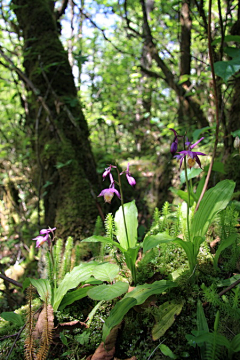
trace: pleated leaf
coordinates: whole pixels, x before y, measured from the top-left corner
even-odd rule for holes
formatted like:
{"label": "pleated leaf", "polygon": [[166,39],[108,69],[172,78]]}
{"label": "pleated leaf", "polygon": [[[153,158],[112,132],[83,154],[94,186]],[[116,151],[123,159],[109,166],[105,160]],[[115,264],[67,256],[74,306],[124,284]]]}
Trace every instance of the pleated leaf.
{"label": "pleated leaf", "polygon": [[116,235],[119,242],[122,248],[126,250],[129,248],[133,248],[136,246],[137,242],[138,215],[138,211],[134,201],[124,204],[124,210],[127,229],[129,244],[128,243],[125,228],[123,215],[122,206],[118,209],[115,215],[114,222],[115,220],[116,230]]}
{"label": "pleated leaf", "polygon": [[123,299],[120,300],[111,311],[109,316],[105,322],[103,326],[103,341],[105,341],[112,328],[120,323],[125,315],[133,306],[138,305],[144,303],[146,299],[152,295],[161,293],[165,291],[170,288],[177,286],[173,281],[160,280],[155,282],[152,284],[146,284],[137,286],[134,290],[126,294]]}
{"label": "pleated leaf", "polygon": [[235,183],[231,180],[224,180],[219,182],[216,186],[208,190],[205,194],[200,204],[199,208],[194,217],[191,228],[191,233],[192,237],[197,236],[205,236],[206,233],[216,214],[222,210],[225,209],[231,199],[235,187]]}
{"label": "pleated leaf", "polygon": [[159,307],[159,312],[155,318],[156,323],[153,328],[152,331],[152,336],[153,340],[157,340],[162,336],[164,335],[167,330],[171,327],[175,320],[177,315],[179,315],[181,311],[184,304],[184,301],[180,303],[176,303],[173,301],[167,301]]}
{"label": "pleated leaf", "polygon": [[113,299],[127,292],[129,285],[128,283],[119,281],[112,285],[107,285],[105,284],[94,287],[88,291],[87,295],[94,300],[103,300],[108,301]]}

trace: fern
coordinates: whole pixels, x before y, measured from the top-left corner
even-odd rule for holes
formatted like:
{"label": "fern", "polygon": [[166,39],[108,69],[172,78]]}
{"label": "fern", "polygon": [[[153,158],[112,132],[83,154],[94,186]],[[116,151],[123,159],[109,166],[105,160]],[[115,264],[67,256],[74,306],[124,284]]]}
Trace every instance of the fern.
{"label": "fern", "polygon": [[57,279],[57,283],[61,280],[60,277],[61,272],[60,271],[62,261],[62,257],[63,241],[62,239],[58,239],[53,248],[54,266],[54,272],[56,277],[58,277]]}
{"label": "fern", "polygon": [[112,240],[114,239],[115,229],[113,215],[110,213],[108,213],[105,220],[105,229],[107,237],[108,237]]}
{"label": "fern", "polygon": [[72,237],[68,237],[66,242],[65,247],[63,258],[63,262],[62,266],[61,277],[63,278],[67,272],[69,272],[71,268],[71,258],[73,246],[73,239]]}
{"label": "fern", "polygon": [[56,272],[55,274],[54,270],[54,265],[53,265],[51,257],[49,252],[46,253],[47,266],[47,270],[48,278],[50,282],[51,287],[54,288],[54,282]]}
{"label": "fern", "polygon": [[28,360],[34,360],[35,358],[34,347],[33,330],[34,326],[33,313],[32,306],[33,294],[35,290],[31,283],[30,285],[27,289],[27,294],[28,306],[27,315],[26,330],[25,349],[25,358]]}
{"label": "fern", "polygon": [[94,233],[92,234],[97,235],[102,235],[103,231],[104,231],[103,226],[102,220],[100,216],[98,216],[95,224]]}

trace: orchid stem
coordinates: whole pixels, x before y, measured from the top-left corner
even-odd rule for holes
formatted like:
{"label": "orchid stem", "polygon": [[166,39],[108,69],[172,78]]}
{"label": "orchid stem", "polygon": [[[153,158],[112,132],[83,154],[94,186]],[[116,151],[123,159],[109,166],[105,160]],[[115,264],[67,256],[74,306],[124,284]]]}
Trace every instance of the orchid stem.
{"label": "orchid stem", "polygon": [[184,158],[184,165],[185,175],[187,191],[188,195],[187,208],[187,223],[188,237],[188,241],[191,241],[190,234],[189,218],[189,214],[190,198],[190,191],[188,179],[187,170],[187,166],[186,155]]}

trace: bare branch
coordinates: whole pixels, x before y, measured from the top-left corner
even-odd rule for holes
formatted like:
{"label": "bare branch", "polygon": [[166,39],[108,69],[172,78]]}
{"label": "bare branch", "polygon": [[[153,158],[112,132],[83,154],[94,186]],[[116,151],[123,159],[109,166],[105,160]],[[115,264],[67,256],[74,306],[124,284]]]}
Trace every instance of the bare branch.
{"label": "bare branch", "polygon": [[57,21],[60,17],[61,19],[61,16],[65,14],[65,11],[68,5],[68,0],[62,0],[61,7],[57,10],[55,12],[56,19]]}
{"label": "bare branch", "polygon": [[135,54],[130,53],[123,50],[119,48],[114,44],[112,42],[106,35],[104,30],[99,27],[91,18],[90,15],[82,11],[82,9],[80,9],[81,14],[87,19],[89,20],[91,24],[101,32],[105,40],[111,44],[118,52],[125,54],[130,55],[135,57]]}

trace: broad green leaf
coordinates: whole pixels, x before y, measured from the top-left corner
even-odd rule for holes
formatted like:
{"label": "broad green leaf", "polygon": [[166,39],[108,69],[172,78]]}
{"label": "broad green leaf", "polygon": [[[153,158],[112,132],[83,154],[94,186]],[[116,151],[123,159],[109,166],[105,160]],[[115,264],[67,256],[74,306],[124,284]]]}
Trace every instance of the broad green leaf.
{"label": "broad green leaf", "polygon": [[[224,37],[224,43],[233,41],[236,42],[240,42],[240,36],[238,35],[228,35]],[[222,37],[219,37],[215,39],[214,40],[212,43],[212,45],[214,45],[221,42],[222,41]]]}
{"label": "broad green leaf", "polygon": [[55,312],[58,308],[64,296],[69,290],[74,288],[76,287],[82,282],[89,278],[94,269],[98,264],[93,262],[91,263],[80,264],[79,266],[74,267],[74,268],[71,272],[66,274],[62,281],[60,282],[59,286],[55,291],[54,301],[53,308]]}
{"label": "broad green leaf", "polygon": [[195,195],[198,200],[200,196],[204,185],[206,176],[204,175],[203,175],[200,180],[197,187]]}
{"label": "broad green leaf", "polygon": [[211,344],[219,345],[220,346],[225,346],[228,350],[231,346],[229,340],[224,336],[220,334],[216,333],[207,332],[207,333],[197,336],[194,339],[195,343],[200,344],[204,343],[205,342]]}
{"label": "broad green leaf", "polygon": [[121,322],[124,316],[133,306],[142,304],[146,299],[152,295],[161,293],[165,291],[170,288],[177,286],[173,281],[160,280],[155,282],[152,284],[146,284],[137,286],[134,290],[126,294],[123,299],[120,300],[111,311],[109,316],[105,322],[103,328],[103,341],[105,341],[112,328],[117,325]]}
{"label": "broad green leaf", "polygon": [[176,319],[176,315],[179,315],[181,311],[184,304],[184,301],[180,302],[182,303],[177,303],[173,301],[167,301],[159,307],[157,315],[155,317],[156,324],[154,326],[152,330],[152,336],[153,340],[157,340],[162,336],[163,336]]}
{"label": "broad green leaf", "polygon": [[[193,168],[191,169],[187,169],[187,174],[188,180],[189,180],[198,176],[202,171],[202,169],[198,168]],[[186,182],[185,174],[185,171],[183,170],[180,174],[181,185],[182,184]]]}
{"label": "broad green leaf", "polygon": [[129,285],[128,283],[119,281],[112,285],[107,285],[105,284],[93,287],[93,288],[88,291],[87,295],[94,300],[104,300],[106,301],[111,300],[127,292]]}
{"label": "broad green leaf", "polygon": [[234,59],[227,61],[219,61],[215,63],[214,64],[214,68],[216,75],[220,77],[226,82],[237,72],[240,70],[240,59],[238,58],[234,58]]}
{"label": "broad green leaf", "polygon": [[110,282],[114,280],[114,278],[118,275],[119,271],[119,269],[118,265],[107,262],[99,265],[93,270],[93,276],[97,279],[102,281],[106,281]]}
{"label": "broad green leaf", "polygon": [[212,129],[212,127],[210,126],[206,126],[208,127],[204,127],[200,129],[196,129],[193,133],[192,135],[193,139],[193,142],[197,141],[199,138],[201,133],[202,135],[203,131],[204,133],[208,130]]}
{"label": "broad green leaf", "polygon": [[125,250],[120,244],[115,241],[111,240],[110,238],[97,235],[94,235],[81,241],[82,242],[102,242],[106,244],[111,244],[117,247],[120,251],[124,252]]}
{"label": "broad green leaf", "polygon": [[60,306],[60,310],[62,310],[67,306],[78,300],[79,300],[87,296],[87,292],[92,288],[94,287],[92,286],[85,286],[87,287],[77,289],[77,290],[70,292],[65,295],[64,296],[61,302]]}
{"label": "broad green leaf", "polygon": [[233,58],[237,58],[236,57],[240,58],[240,49],[239,49],[235,47],[225,47],[224,50],[224,52],[228,55]]}
{"label": "broad green leaf", "polygon": [[[188,203],[188,196],[187,192],[181,190],[177,190],[176,193],[179,197],[187,203]],[[193,205],[194,201],[193,197],[190,194],[190,201],[189,206],[191,207]]]}
{"label": "broad green leaf", "polygon": [[11,322],[19,326],[22,326],[23,324],[23,320],[20,314],[18,314],[14,312],[2,312],[0,315],[0,317],[7,321]]}
{"label": "broad green leaf", "polygon": [[231,342],[231,350],[234,352],[240,352],[240,334],[237,334],[233,339]]}
{"label": "broad green leaf", "polygon": [[203,331],[208,332],[209,330],[209,329],[206,318],[204,312],[203,308],[202,303],[200,300],[198,300],[197,305],[197,327],[198,331]]}
{"label": "broad green leaf", "polygon": [[139,247],[138,245],[137,247],[133,248],[129,248],[128,250],[124,252],[125,260],[128,268],[131,270],[132,267],[135,266],[136,261],[138,253]]}
{"label": "broad green leaf", "polygon": [[177,359],[177,356],[173,353],[169,347],[164,344],[160,344],[159,347],[159,348],[164,355],[170,357],[172,359]]}
{"label": "broad green leaf", "polygon": [[220,255],[223,250],[230,246],[236,241],[237,235],[236,233],[231,235],[228,238],[220,241],[220,245],[218,247],[217,251],[216,251],[213,264],[215,269],[217,269],[218,265],[218,260]]}
{"label": "broad green leaf", "polygon": [[[212,170],[223,174],[226,174],[224,167],[224,164],[221,162],[215,161],[213,165],[213,166]],[[209,165],[208,165],[204,167],[204,172],[207,173],[209,168]]]}
{"label": "broad green leaf", "polygon": [[143,251],[144,253],[149,250],[153,248],[162,243],[171,243],[175,238],[172,237],[165,232],[161,233],[159,233],[155,235],[150,235],[146,237],[145,238],[143,242]]}
{"label": "broad green leaf", "polygon": [[181,239],[178,239],[174,240],[174,243],[180,245],[184,250],[187,256],[189,263],[191,273],[193,271],[196,264],[196,257],[194,255],[194,245],[193,243],[189,241],[185,241]]}
{"label": "broad green leaf", "polygon": [[231,278],[219,281],[217,284],[218,287],[223,287],[232,285],[232,284],[240,279],[240,274],[237,274],[231,277]]}
{"label": "broad green leaf", "polygon": [[29,279],[31,283],[37,290],[39,294],[41,299],[42,299],[45,303],[46,299],[51,299],[51,288],[49,280],[45,279],[31,279],[31,278]]}
{"label": "broad green leaf", "polygon": [[204,237],[206,233],[216,214],[225,208],[228,204],[231,199],[234,190],[235,184],[232,180],[224,180],[219,182],[216,186],[208,190],[205,194],[201,202],[198,210],[194,216],[190,232],[192,236],[200,236]]}
{"label": "broad green leaf", "polygon": [[[116,235],[119,242],[122,247],[126,250],[129,248],[133,248],[135,247],[137,243],[138,213],[137,208],[135,204],[135,199],[134,201],[124,204],[124,210],[127,229],[128,237],[128,242],[127,240],[125,228],[123,215],[122,206],[118,209],[115,215],[114,222],[115,220],[116,230]],[[129,240],[129,245],[128,243]]]}
{"label": "broad green leaf", "polygon": [[233,137],[237,137],[236,136],[240,137],[240,129],[237,130],[233,132],[231,132],[231,134]]}

